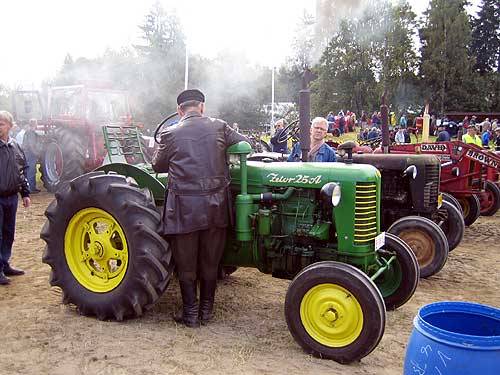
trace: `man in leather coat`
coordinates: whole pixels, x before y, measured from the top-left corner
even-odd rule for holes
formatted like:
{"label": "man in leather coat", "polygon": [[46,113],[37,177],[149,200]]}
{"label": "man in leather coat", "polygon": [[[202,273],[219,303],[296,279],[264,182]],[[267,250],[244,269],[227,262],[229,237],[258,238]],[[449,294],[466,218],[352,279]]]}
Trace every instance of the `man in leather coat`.
{"label": "man in leather coat", "polygon": [[[213,316],[213,307],[219,263],[223,254],[229,217],[229,172],[226,160],[226,151],[227,147],[240,141],[249,141],[223,121],[204,116],[205,106],[205,96],[198,90],[184,90],[177,98],[177,111],[181,119],[179,123],[166,129],[161,135],[161,143],[153,158],[152,165],[155,172],[168,172],[168,188],[166,195],[163,217],[163,233],[169,237],[178,274],[183,304],[182,315],[174,316],[175,320],[189,327],[197,327],[208,322]],[[200,302],[199,307],[197,300],[197,280],[200,280]]]}

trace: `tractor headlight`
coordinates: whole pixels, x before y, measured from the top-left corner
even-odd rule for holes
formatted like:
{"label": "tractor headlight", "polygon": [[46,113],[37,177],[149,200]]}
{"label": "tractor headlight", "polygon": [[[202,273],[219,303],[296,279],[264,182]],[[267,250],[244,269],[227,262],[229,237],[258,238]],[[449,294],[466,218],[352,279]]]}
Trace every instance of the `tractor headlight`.
{"label": "tractor headlight", "polygon": [[321,199],[326,203],[330,204],[331,203],[335,208],[340,203],[341,197],[341,187],[339,183],[330,182],[330,183],[325,184],[321,189]]}

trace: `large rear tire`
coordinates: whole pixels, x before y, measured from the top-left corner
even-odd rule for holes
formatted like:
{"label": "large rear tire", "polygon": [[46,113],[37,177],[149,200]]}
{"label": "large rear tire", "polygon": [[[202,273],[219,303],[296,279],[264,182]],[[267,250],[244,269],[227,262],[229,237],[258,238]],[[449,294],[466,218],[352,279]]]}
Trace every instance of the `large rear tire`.
{"label": "large rear tire", "polygon": [[494,183],[490,181],[486,181],[485,188],[485,192],[479,195],[480,203],[481,207],[480,216],[492,216],[496,214],[500,208],[500,188]]}
{"label": "large rear tire", "polygon": [[56,129],[54,138],[46,144],[44,152],[42,156],[40,165],[41,179],[44,186],[49,192],[56,192],[59,187],[63,182],[68,181],[85,173],[85,146],[83,141],[78,134],[70,129],[62,128]]}
{"label": "large rear tire", "polygon": [[420,277],[426,278],[435,274],[443,268],[447,260],[449,250],[446,236],[436,223],[426,218],[417,216],[408,216],[400,219],[393,223],[387,231],[397,236],[409,245],[416,256],[420,267]]}
{"label": "large rear tire", "polygon": [[463,198],[457,198],[462,208],[464,215],[463,214],[465,226],[469,226],[473,224],[479,217],[481,208],[479,199],[476,195],[472,194]]}
{"label": "large rear tire", "polygon": [[160,226],[160,217],[149,195],[123,176],[101,172],[91,172],[63,185],[57,193],[54,201],[50,204],[45,213],[47,219],[40,236],[47,243],[42,261],[52,268],[50,284],[61,288],[63,292],[63,303],[71,303],[76,305],[82,315],[94,315],[101,319],[121,319],[140,316],[157,301],[166,288],[173,272],[173,265],[171,251],[167,243],[158,233]]}
{"label": "large rear tire", "polygon": [[378,251],[380,256],[387,262],[392,256],[396,256],[395,261],[390,264],[388,269],[379,276],[375,281],[375,283],[383,295],[385,304],[387,310],[393,310],[405,304],[414,294],[418,285],[420,274],[420,270],[416,256],[408,245],[398,237],[390,233],[386,232],[385,244],[382,249]]}
{"label": "large rear tire", "polygon": [[434,220],[443,231],[445,234],[448,241],[449,249],[449,253],[453,250],[459,245],[463,238],[465,229],[465,225],[464,221],[463,216],[459,209],[449,202],[444,200],[438,212],[437,216]]}
{"label": "large rear tire", "polygon": [[385,328],[385,311],[383,299],[375,284],[362,272],[349,264],[330,261],[325,261],[313,264],[303,269],[293,280],[289,286],[286,296],[285,305],[285,315],[290,332],[295,340],[307,352],[318,357],[332,359],[341,363],[348,363],[361,359],[375,349],[383,335]]}

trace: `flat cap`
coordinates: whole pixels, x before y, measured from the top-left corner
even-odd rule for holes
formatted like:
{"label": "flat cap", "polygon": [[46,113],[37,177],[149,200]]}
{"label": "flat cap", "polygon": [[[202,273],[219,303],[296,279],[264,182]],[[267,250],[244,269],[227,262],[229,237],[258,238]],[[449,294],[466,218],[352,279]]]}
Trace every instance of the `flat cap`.
{"label": "flat cap", "polygon": [[200,90],[196,89],[188,89],[190,90],[185,90],[180,93],[177,98],[177,104],[180,105],[188,101],[193,101],[193,100],[201,102],[205,102],[205,97],[203,93]]}

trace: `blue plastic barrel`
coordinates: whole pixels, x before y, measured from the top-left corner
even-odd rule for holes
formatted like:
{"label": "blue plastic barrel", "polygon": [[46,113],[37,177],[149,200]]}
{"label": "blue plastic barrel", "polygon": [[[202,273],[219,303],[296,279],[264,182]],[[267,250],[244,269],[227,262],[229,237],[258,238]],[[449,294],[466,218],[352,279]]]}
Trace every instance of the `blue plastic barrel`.
{"label": "blue plastic barrel", "polygon": [[414,328],[409,340],[404,365],[404,375],[500,375],[500,309],[494,307],[468,302],[439,302],[427,305],[421,308],[414,320]]}

